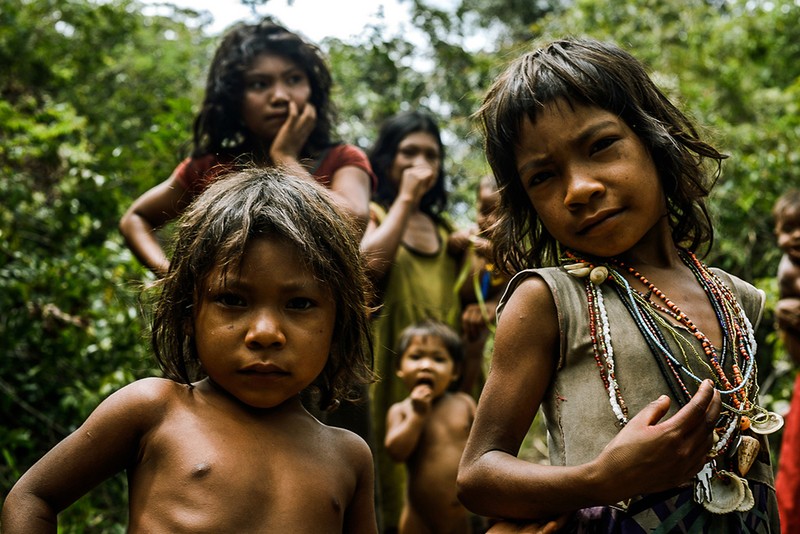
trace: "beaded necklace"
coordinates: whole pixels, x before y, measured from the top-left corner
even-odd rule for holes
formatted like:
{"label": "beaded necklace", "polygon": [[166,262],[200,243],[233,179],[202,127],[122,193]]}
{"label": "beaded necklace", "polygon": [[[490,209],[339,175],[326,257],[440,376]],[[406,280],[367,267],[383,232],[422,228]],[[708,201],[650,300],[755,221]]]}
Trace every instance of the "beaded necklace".
{"label": "beaded necklace", "polygon": [[[739,411],[748,411],[751,405],[746,392],[754,377],[756,346],[749,321],[728,289],[692,252],[679,250],[680,257],[693,273],[708,296],[716,315],[722,330],[722,347],[719,353],[707,337],[678,306],[644,276],[634,269],[617,260],[612,260],[613,264],[625,269],[641,282],[648,290],[662,301],[663,305],[644,298],[650,309],[667,314],[687,328],[692,335],[700,341],[704,353],[714,372],[714,378],[722,395],[730,395],[733,404]],[[726,374],[723,367],[729,339],[736,348],[739,358],[731,358],[732,381]],[[681,371],[699,383],[700,379],[681,364]],[[739,362],[745,362],[746,374],[742,375]],[[629,292],[631,287],[625,283]],[[615,270],[616,275],[624,280]]]}
{"label": "beaded necklace", "polygon": [[[614,359],[607,316],[598,284],[609,279],[656,356],[662,372],[675,378],[680,390],[675,396],[682,404],[692,396],[684,381],[686,377],[699,384],[702,380],[689,366],[674,356],[658,325],[673,329],[672,325],[662,319],[660,314],[665,314],[684,326],[700,343],[707,360],[699,360],[704,367],[712,369],[714,382],[722,395],[730,396],[735,413],[749,413],[753,407],[748,395],[755,383],[755,355],[756,346],[752,326],[733,295],[724,283],[689,251],[680,250],[680,256],[690,269],[708,296],[720,324],[723,336],[720,354],[710,341],[674,303],[642,274],[618,260],[613,259],[603,268],[604,277],[595,276],[596,281],[592,282],[590,277],[584,281],[589,306],[590,334],[597,364],[610,398],[613,411],[622,425],[627,421],[627,412],[614,373]],[[570,274],[585,275],[599,268],[568,251],[567,257],[579,263],[568,266]],[[648,289],[648,294],[633,290],[627,280],[617,270],[625,269]],[[737,348],[731,362],[732,377],[728,377],[723,367],[729,344]],[[655,295],[661,302],[652,302],[649,295]]]}
{"label": "beaded necklace", "polygon": [[[608,281],[626,308],[649,347],[675,399],[683,406],[692,396],[685,380],[690,380],[698,384],[703,380],[693,368],[690,359],[692,355],[723,397],[723,409],[715,426],[715,443],[708,455],[710,459],[695,478],[695,500],[714,513],[725,513],[735,510],[745,511],[752,506],[752,497],[744,498],[749,489],[745,480],[732,473],[730,458],[737,455],[740,475],[744,476],[752,463],[755,438],[741,433],[748,429],[760,435],[777,431],[783,424],[781,416],[767,411],[756,404],[758,388],[756,381],[756,343],[752,326],[733,293],[724,282],[690,251],[678,249],[679,256],[689,268],[709,299],[721,329],[722,345],[719,351],[680,308],[642,274],[617,259],[609,259],[603,264],[579,258],[575,253],[567,251],[563,268],[572,276],[583,278],[588,306],[590,335],[594,357],[619,426],[624,426],[628,421],[628,410],[616,378],[614,356],[608,317],[600,285]],[[702,354],[679,332],[672,320],[679,324],[700,343]],[[620,270],[626,271],[647,289],[647,294],[633,289]],[[664,331],[670,333],[683,357],[683,362],[675,356],[664,335]],[[734,489],[741,490],[741,498],[732,505],[724,495]],[[742,467],[745,455],[749,459],[746,467]],[[730,376],[725,371],[727,357]]]}

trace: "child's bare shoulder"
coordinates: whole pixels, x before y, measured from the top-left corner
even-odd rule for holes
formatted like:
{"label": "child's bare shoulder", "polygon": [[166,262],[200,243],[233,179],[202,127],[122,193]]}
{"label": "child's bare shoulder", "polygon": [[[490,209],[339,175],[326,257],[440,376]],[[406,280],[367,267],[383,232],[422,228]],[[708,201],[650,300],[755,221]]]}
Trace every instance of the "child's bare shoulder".
{"label": "child's bare shoulder", "polygon": [[460,404],[473,407],[477,405],[473,397],[467,393],[459,391],[449,393],[452,399]]}
{"label": "child's bare shoulder", "polygon": [[105,401],[126,404],[131,409],[139,408],[152,410],[164,405],[177,398],[181,390],[186,388],[187,386],[179,384],[171,380],[152,377],[137,380],[121,388],[110,396]]}
{"label": "child's bare shoulder", "polygon": [[371,458],[371,452],[368,445],[362,438],[352,431],[342,428],[325,425],[321,425],[323,433],[328,440],[328,443],[335,444],[342,452],[352,456],[355,459]]}
{"label": "child's bare shoulder", "polygon": [[463,414],[464,417],[472,418],[477,410],[477,404],[472,396],[464,392],[458,392],[450,392],[446,394],[449,401],[448,417],[452,417],[458,414]]}
{"label": "child's bare shoulder", "polygon": [[524,300],[522,301],[541,299],[552,299],[552,295],[551,290],[544,278],[538,274],[532,271],[527,271],[514,276],[510,283],[508,291],[509,291],[508,301],[517,300]]}
{"label": "child's bare shoulder", "polygon": [[788,254],[784,254],[780,260],[777,274],[777,278],[779,287],[779,294],[780,298],[800,297],[800,264],[793,261]]}

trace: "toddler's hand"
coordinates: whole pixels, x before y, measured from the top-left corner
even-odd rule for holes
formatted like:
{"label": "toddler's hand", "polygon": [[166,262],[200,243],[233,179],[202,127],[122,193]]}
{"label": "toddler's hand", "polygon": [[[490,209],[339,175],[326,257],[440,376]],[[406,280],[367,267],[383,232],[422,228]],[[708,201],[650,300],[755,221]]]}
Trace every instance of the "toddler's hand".
{"label": "toddler's hand", "polygon": [[469,247],[472,237],[476,232],[478,228],[466,228],[458,230],[451,233],[448,238],[448,250],[453,254],[459,254],[464,252]]}
{"label": "toddler's hand", "polygon": [[669,419],[659,422],[667,413],[670,402],[669,397],[663,396],[652,402],[628,422],[626,426],[606,447],[598,459],[598,468],[604,470],[604,480],[609,480],[609,487],[624,488],[618,501],[638,494],[662,491],[689,482],[708,460],[707,456],[713,444],[712,434],[721,409],[720,395],[713,387],[710,381],[706,379],[688,403]]}
{"label": "toddler's hand", "polygon": [[413,388],[410,395],[412,406],[415,412],[422,414],[427,414],[430,409],[433,399],[433,389],[428,383],[420,383]]}

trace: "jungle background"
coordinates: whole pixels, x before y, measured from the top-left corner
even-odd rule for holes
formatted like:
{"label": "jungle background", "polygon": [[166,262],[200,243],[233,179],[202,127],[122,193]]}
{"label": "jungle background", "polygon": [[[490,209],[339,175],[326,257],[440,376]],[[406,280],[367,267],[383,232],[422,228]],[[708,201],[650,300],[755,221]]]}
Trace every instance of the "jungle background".
{"label": "jungle background", "polygon": [[[133,380],[156,373],[148,348],[147,314],[140,301],[140,289],[153,278],[129,253],[116,228],[120,216],[135,197],[167,177],[190,147],[192,117],[201,99],[207,66],[220,36],[206,32],[207,18],[190,9],[172,7],[166,14],[152,15],[137,0],[0,0],[0,455],[0,498],[36,459],[75,428],[105,396]],[[769,407],[785,411],[793,373],[774,332],[772,311],[776,295],[775,275],[779,254],[774,242],[771,206],[784,189],[800,186],[800,0],[455,0],[449,1],[403,0],[412,7],[412,22],[427,38],[424,46],[400,36],[388,37],[381,24],[371,25],[351,41],[328,38],[319,43],[328,56],[336,84],[333,99],[339,110],[339,137],[367,149],[381,120],[399,110],[421,106],[440,116],[448,151],[452,218],[461,225],[472,219],[475,182],[489,170],[482,156],[480,135],[472,118],[486,88],[505,65],[538,40],[569,34],[615,40],[645,62],[660,86],[687,111],[730,156],[711,201],[718,236],[708,261],[752,282],[768,293],[767,310],[758,333],[761,394]],[[61,515],[60,532],[125,532],[125,475],[120,475],[97,488]],[[285,0],[241,0],[245,4],[262,6]],[[485,45],[474,47],[476,35]]]}

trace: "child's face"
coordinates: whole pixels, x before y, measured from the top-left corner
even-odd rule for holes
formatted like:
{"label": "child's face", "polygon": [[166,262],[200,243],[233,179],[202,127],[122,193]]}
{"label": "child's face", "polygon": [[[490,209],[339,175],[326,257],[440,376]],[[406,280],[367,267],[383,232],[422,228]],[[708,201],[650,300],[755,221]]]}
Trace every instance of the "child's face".
{"label": "child's face", "polygon": [[598,107],[577,105],[573,108],[563,100],[549,105],[539,114],[535,126],[527,117],[523,120],[516,152],[516,162],[522,184],[543,225],[554,238],[567,248],[599,257],[616,256],[631,250],[653,229],[668,234],[650,236],[660,239],[669,238],[666,201],[662,186],[652,158],[642,141],[620,117]]}
{"label": "child's face", "polygon": [[492,185],[481,184],[478,191],[477,208],[477,213],[476,222],[481,232],[485,232],[496,220],[496,211],[499,205],[500,199],[500,194]]}
{"label": "child's face", "polygon": [[440,397],[457,377],[454,362],[441,338],[429,335],[423,336],[414,336],[405,352],[401,356],[400,365],[397,373],[409,390],[422,383],[429,385],[433,391],[433,397]]}
{"label": "child's face", "polygon": [[428,167],[438,176],[441,164],[441,158],[439,145],[435,137],[427,132],[413,132],[407,136],[399,143],[390,172],[390,176],[395,186],[399,188],[404,171],[412,167]]}
{"label": "child's face", "polygon": [[269,238],[255,238],[248,245],[242,260],[240,275],[232,271],[224,286],[218,269],[213,270],[201,288],[194,320],[195,343],[199,358],[209,379],[245,404],[258,408],[271,408],[298,394],[322,372],[328,359],[336,314],[336,307],[330,288],[316,278],[302,261],[296,248],[280,240]]}
{"label": "child's face", "polygon": [[792,259],[793,262],[800,263],[800,207],[796,206],[788,206],[782,213],[776,222],[776,227],[775,231],[779,248]]}
{"label": "child's face", "polygon": [[245,89],[242,107],[242,115],[245,126],[254,135],[263,140],[272,141],[287,118],[289,102],[294,102],[300,114],[311,97],[311,85],[306,73],[299,65],[282,56],[265,53],[257,56],[244,74]]}

